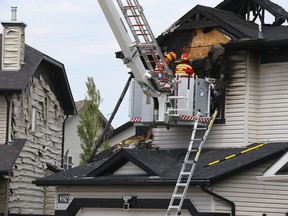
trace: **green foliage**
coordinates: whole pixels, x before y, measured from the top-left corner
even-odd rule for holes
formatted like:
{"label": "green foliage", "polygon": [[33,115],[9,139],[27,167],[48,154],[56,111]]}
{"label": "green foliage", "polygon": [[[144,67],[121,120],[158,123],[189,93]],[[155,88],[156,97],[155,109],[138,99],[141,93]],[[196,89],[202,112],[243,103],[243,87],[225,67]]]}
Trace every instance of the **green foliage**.
{"label": "green foliage", "polygon": [[80,122],[77,128],[77,132],[81,142],[81,147],[83,151],[80,155],[80,163],[83,164],[87,163],[88,160],[91,155],[96,143],[96,141],[98,138],[102,123],[101,120],[101,114],[99,110],[100,103],[102,102],[102,97],[101,99],[100,93],[96,86],[92,77],[87,77],[86,88],[87,86],[87,94],[84,100],[84,106],[80,112],[79,111]]}

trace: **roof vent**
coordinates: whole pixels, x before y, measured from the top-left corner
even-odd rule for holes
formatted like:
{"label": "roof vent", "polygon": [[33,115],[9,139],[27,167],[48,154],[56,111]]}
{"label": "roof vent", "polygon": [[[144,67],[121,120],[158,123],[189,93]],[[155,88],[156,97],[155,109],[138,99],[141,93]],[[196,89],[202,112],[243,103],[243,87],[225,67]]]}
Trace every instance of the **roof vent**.
{"label": "roof vent", "polygon": [[17,7],[13,7],[12,5],[11,10],[12,14],[11,19],[11,21],[17,21],[17,16],[16,18],[17,12]]}

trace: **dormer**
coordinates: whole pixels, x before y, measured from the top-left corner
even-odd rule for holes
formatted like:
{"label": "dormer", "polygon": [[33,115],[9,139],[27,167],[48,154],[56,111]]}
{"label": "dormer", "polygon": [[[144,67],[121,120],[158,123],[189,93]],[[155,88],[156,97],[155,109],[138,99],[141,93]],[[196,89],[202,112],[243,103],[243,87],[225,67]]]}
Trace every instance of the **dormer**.
{"label": "dormer", "polygon": [[24,63],[25,40],[25,30],[26,24],[22,22],[17,22],[16,16],[17,8],[18,7],[12,7],[11,9],[12,13],[12,17],[10,22],[1,22],[2,26],[3,26],[2,43],[2,57],[1,64],[2,70],[11,71],[20,70],[21,67]]}

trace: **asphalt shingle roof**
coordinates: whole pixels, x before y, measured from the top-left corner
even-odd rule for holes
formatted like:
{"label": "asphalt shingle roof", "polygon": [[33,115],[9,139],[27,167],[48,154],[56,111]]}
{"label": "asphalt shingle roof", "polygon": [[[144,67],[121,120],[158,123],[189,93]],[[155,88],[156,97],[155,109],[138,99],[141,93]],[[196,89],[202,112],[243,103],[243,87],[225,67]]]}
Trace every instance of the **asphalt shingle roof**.
{"label": "asphalt shingle roof", "polygon": [[[24,90],[27,85],[29,81],[35,73],[40,64],[50,64],[51,74],[54,77],[58,95],[61,103],[63,105],[64,113],[68,115],[74,115],[76,112],[76,110],[72,94],[63,64],[46,55],[35,49],[26,44],[25,47],[25,57],[24,59],[25,63],[19,71],[4,71],[0,69],[1,76],[0,77],[0,93],[9,93],[7,94],[16,93],[20,93]],[[0,50],[2,49],[2,34],[0,40]],[[0,52],[0,58],[2,58],[2,53]]]}
{"label": "asphalt shingle roof", "polygon": [[[102,185],[109,184],[114,185],[133,184],[137,185],[148,184],[175,184],[182,166],[186,150],[159,150],[155,151],[138,149],[122,149],[115,153],[109,151],[105,158],[100,154],[101,159],[90,163],[84,166],[77,167],[67,171],[58,173],[35,181],[36,185]],[[273,159],[276,159],[286,152],[288,148],[288,143],[284,142],[280,143],[271,143],[263,145],[254,144],[245,148],[230,148],[204,149],[202,152],[196,167],[191,183],[197,185],[205,183],[210,184],[220,181],[233,175]],[[147,175],[121,175],[112,175],[115,170],[130,161],[143,170],[147,172]],[[232,155],[236,155],[228,159],[224,159]],[[208,165],[213,162],[218,162],[213,165]]]}
{"label": "asphalt shingle roof", "polygon": [[22,139],[18,139],[20,140],[13,140],[15,141],[11,144],[6,145],[2,144],[0,146],[0,176],[3,175],[10,175],[10,173],[15,162],[24,145],[26,140]]}

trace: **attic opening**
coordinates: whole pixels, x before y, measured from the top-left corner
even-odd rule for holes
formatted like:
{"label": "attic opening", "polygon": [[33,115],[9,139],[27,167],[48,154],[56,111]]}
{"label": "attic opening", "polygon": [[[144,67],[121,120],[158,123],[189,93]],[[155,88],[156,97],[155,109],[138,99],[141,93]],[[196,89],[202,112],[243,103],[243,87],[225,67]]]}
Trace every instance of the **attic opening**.
{"label": "attic opening", "polygon": [[[191,57],[190,63],[197,77],[202,78],[212,78],[216,80],[214,89],[211,93],[210,113],[213,113],[217,107],[220,111],[217,116],[215,123],[225,123],[224,109],[225,101],[225,76],[226,64],[224,56],[225,54],[224,44],[228,43],[232,39],[227,34],[223,33],[221,29],[214,25],[214,26],[205,19],[201,19],[201,15],[200,13],[197,19],[204,21],[203,27],[194,29],[188,28],[188,25],[182,29],[167,41],[165,41],[166,44],[162,48],[164,52],[173,51],[177,53],[179,59],[182,53],[189,53]],[[175,61],[170,67],[173,72],[175,68],[179,61]],[[189,25],[193,24],[194,20],[189,20]]]}

